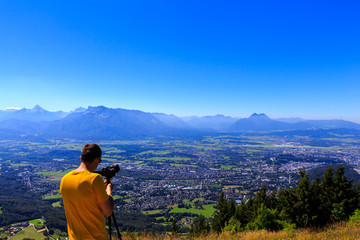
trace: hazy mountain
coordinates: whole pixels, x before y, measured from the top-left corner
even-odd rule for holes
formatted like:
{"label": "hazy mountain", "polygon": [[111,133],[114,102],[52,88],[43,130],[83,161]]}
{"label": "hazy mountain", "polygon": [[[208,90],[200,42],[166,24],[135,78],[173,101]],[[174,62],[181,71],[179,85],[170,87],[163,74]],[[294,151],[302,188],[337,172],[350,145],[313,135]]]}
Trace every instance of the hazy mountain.
{"label": "hazy mountain", "polygon": [[296,123],[300,122],[305,121],[304,119],[296,117],[297,118],[279,118],[273,120],[284,122],[291,123]]}
{"label": "hazy mountain", "polygon": [[230,126],[227,130],[232,132],[245,131],[260,131],[279,130],[290,129],[294,126],[290,123],[289,123],[273,120],[263,113],[258,114],[254,113],[248,118],[240,119]]}
{"label": "hazy mountain", "polygon": [[209,129],[220,130],[228,128],[231,124],[235,123],[235,122],[239,119],[231,117],[218,114],[219,115],[212,116],[196,117],[198,116],[184,117],[182,118],[188,125],[195,128],[204,129]]}
{"label": "hazy mountain", "polygon": [[297,129],[314,128],[343,128],[360,129],[360,124],[355,123],[353,122],[342,120],[305,120],[301,118],[279,118],[277,119],[273,119],[278,121],[290,123],[294,123]]}
{"label": "hazy mountain", "polygon": [[336,137],[337,132],[331,132],[332,129],[338,129],[339,134],[347,131],[346,129],[360,130],[360,124],[342,120],[302,120],[298,118],[289,119],[273,120],[263,113],[259,114],[255,113],[248,118],[239,119],[222,115],[199,117],[190,117],[180,118],[174,115],[169,115],[161,113],[148,113],[136,110],[116,109],[101,107],[78,108],[69,113],[61,112],[50,112],[37,105],[32,109],[15,109],[0,111],[0,129],[12,130],[3,133],[6,135],[12,134],[16,137],[20,135],[29,134],[53,138],[99,139],[114,139],[164,135],[171,136],[192,136],[200,133],[205,130],[209,132],[218,130],[232,132],[257,131],[277,131],[281,130],[280,134],[305,134],[327,136],[332,136]]}
{"label": "hazy mountain", "polygon": [[178,128],[192,128],[180,118],[172,114],[170,115],[162,113],[152,113],[152,115],[167,125],[171,127]]}
{"label": "hazy mountain", "polygon": [[28,134],[21,131],[10,129],[4,129],[0,128],[0,140],[6,140],[25,141],[43,141],[45,140],[40,137],[32,134]]}
{"label": "hazy mountain", "polygon": [[49,122],[33,122],[25,120],[11,119],[7,119],[9,120],[0,121],[0,129],[7,129],[19,131],[23,133],[30,134],[38,134],[48,126]]}
{"label": "hazy mountain", "polygon": [[136,110],[114,109],[101,106],[99,107],[90,107],[84,112],[74,112],[62,119],[52,122],[45,130],[44,135],[48,137],[59,138],[95,139],[118,139],[131,137],[152,136],[167,133],[171,131],[169,127],[151,114]]}
{"label": "hazy mountain", "polygon": [[289,120],[282,119],[282,121],[274,120],[270,118],[264,114],[257,114],[255,113],[248,118],[240,119],[226,130],[233,132],[244,131],[263,131],[286,130],[295,130],[318,129],[336,129],[341,128],[356,129],[360,129],[360,124],[342,120],[306,120],[298,121],[297,122],[298,118],[294,119],[287,119]]}
{"label": "hazy mountain", "polygon": [[84,112],[88,109],[81,107],[80,107],[78,108],[77,108],[70,113],[72,113],[76,112],[74,113],[78,112],[76,113]]}
{"label": "hazy mountain", "polygon": [[34,108],[30,109],[23,108],[18,110],[14,109],[4,110],[0,110],[0,121],[3,120],[13,119],[30,121],[35,122],[48,121],[52,121],[60,119],[66,116],[68,114],[62,111],[52,112],[46,110],[42,108],[38,105],[37,104]]}
{"label": "hazy mountain", "polygon": [[342,120],[306,120],[302,122],[299,123],[305,123],[310,125],[315,128],[343,128],[360,129],[360,124],[355,123],[353,122]]}

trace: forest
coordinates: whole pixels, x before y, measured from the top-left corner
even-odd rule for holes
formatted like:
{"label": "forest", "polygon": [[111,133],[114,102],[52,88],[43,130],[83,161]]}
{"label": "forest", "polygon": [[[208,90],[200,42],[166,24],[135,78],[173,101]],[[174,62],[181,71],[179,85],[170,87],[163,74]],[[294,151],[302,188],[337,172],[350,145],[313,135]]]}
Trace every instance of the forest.
{"label": "forest", "polygon": [[221,194],[217,203],[217,210],[210,222],[201,216],[191,225],[190,233],[194,236],[209,233],[211,229],[216,232],[231,231],[236,232],[266,229],[264,230],[275,231],[284,229],[307,228],[320,228],[330,224],[342,221],[347,221],[356,210],[360,208],[360,187],[348,180],[344,172],[344,166],[340,165],[335,169],[330,165],[320,179],[319,175],[314,179],[309,179],[309,174],[302,170],[299,172],[301,179],[297,182],[297,187],[288,189],[282,189],[277,192],[269,192],[264,185],[255,196],[244,201],[240,204],[236,205],[234,199],[226,199],[224,193]]}
{"label": "forest", "polygon": [[17,179],[17,176],[10,173],[0,175],[0,204],[2,212],[0,215],[0,226],[4,226],[15,223],[44,217],[47,222],[47,227],[61,232],[66,233],[66,219],[65,214],[62,208],[54,208],[51,204],[53,200],[44,200],[41,195],[34,192],[30,192],[24,185],[24,184]]}

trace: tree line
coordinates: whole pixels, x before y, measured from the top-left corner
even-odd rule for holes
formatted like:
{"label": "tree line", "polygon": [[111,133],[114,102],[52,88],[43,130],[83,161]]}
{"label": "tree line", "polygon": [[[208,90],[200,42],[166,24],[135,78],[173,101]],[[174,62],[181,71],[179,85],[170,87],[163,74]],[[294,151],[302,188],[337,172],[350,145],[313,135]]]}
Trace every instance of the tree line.
{"label": "tree line", "polygon": [[206,233],[212,230],[219,233],[223,231],[240,231],[265,229],[270,231],[274,231],[284,229],[322,227],[340,221],[347,221],[356,209],[360,209],[360,188],[359,183],[357,186],[347,179],[344,172],[345,167],[341,165],[335,169],[331,166],[327,168],[322,177],[316,176],[315,180],[310,179],[308,174],[304,169],[299,172],[301,178],[297,183],[297,187],[289,189],[282,189],[276,193],[275,192],[269,193],[265,185],[262,187],[255,196],[250,198],[238,205],[235,203],[234,199],[226,199],[224,193],[222,192],[217,203],[217,210],[210,222],[201,216],[193,223],[190,230],[190,234],[197,235]]}

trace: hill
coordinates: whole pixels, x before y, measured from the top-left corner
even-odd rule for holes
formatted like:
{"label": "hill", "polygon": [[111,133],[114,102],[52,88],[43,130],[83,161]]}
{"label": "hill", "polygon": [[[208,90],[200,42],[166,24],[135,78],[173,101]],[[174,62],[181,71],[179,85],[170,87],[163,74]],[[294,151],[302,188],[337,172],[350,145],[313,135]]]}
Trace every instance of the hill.
{"label": "hill", "polygon": [[[354,169],[354,168],[348,165],[344,165],[345,169],[344,170],[345,175],[350,182],[351,180],[353,184],[358,184],[358,183],[360,180],[360,176]],[[311,179],[315,179],[317,175],[321,178],[323,178],[322,177],[329,165],[325,165],[323,166],[316,167],[308,171],[309,177]],[[339,168],[340,164],[333,164],[335,165],[330,165],[333,169]]]}
{"label": "hill", "polygon": [[278,121],[270,119],[268,116],[263,113],[259,114],[254,113],[248,118],[241,119],[237,121],[227,129],[227,130],[231,132],[248,131],[262,131],[277,130],[281,130],[290,129],[294,128],[294,124]]}
{"label": "hill", "polygon": [[181,118],[190,126],[194,128],[202,129],[223,130],[225,129],[237,121],[237,118],[229,117],[231,116],[226,116],[220,114],[213,116],[196,117],[198,116],[186,117]]}

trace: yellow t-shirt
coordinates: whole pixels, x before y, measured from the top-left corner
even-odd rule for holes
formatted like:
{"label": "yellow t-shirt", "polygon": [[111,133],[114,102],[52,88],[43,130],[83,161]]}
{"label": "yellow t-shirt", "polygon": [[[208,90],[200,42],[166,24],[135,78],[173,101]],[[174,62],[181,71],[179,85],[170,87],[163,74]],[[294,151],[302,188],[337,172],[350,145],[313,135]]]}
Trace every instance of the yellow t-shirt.
{"label": "yellow t-shirt", "polygon": [[88,171],[71,171],[63,177],[60,186],[60,190],[63,200],[67,220],[69,239],[72,240],[80,240],[95,239],[100,240],[108,239],[105,223],[105,218],[99,203],[106,201],[109,197],[106,192],[104,182],[100,174],[92,173]]}

